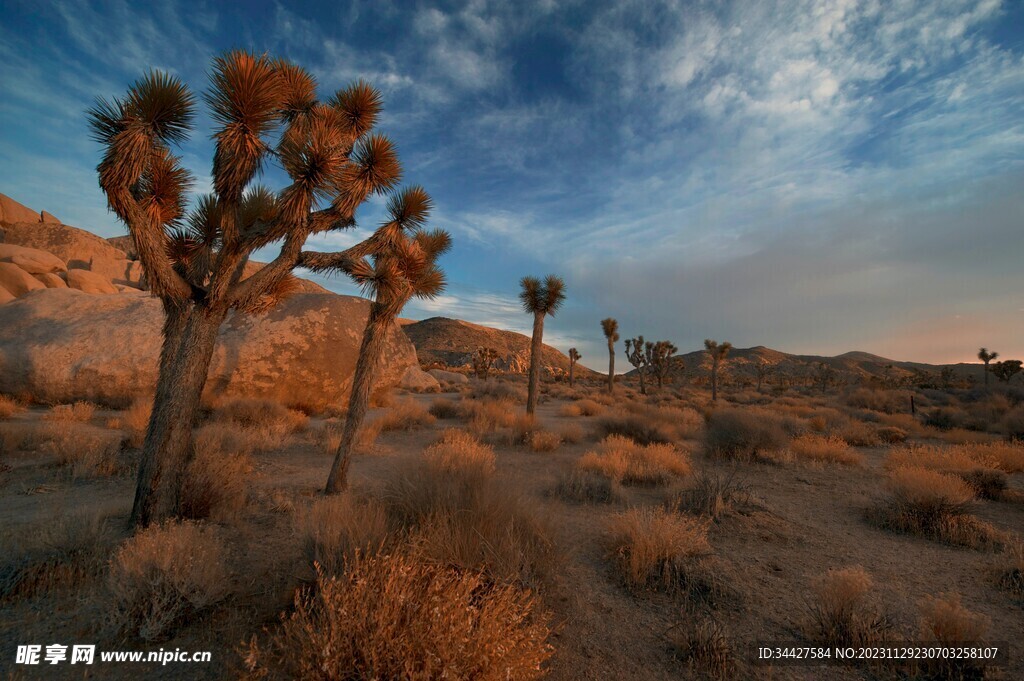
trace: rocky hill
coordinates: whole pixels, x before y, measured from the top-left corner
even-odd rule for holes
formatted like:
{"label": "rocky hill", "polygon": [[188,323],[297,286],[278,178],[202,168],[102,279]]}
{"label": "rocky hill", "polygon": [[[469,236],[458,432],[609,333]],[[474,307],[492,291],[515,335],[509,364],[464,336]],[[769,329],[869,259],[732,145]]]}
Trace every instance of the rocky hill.
{"label": "rocky hill", "polygon": [[[479,348],[491,348],[497,351],[499,358],[495,366],[497,370],[510,373],[526,373],[529,367],[530,338],[522,334],[443,317],[434,317],[422,321],[405,323],[402,328],[415,346],[422,366],[440,366],[454,368],[471,367],[473,356]],[[551,346],[543,345],[542,366],[549,370],[569,371],[569,358]],[[578,365],[577,370],[582,375],[589,374],[589,370]]]}

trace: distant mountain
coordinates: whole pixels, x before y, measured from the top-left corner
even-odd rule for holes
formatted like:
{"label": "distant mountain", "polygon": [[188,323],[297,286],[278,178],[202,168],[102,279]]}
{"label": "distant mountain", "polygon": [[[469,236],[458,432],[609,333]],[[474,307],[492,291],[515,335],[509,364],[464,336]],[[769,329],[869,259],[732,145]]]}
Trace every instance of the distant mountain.
{"label": "distant mountain", "polygon": [[[471,367],[473,356],[479,348],[492,348],[498,353],[497,370],[513,373],[525,373],[529,369],[530,347],[530,338],[522,334],[443,317],[435,317],[420,321],[403,320],[402,329],[416,347],[421,366],[443,365],[449,367]],[[542,354],[542,367],[568,371],[569,365],[568,357],[550,346],[544,344]],[[591,374],[590,370],[577,365],[577,371],[580,376]]]}

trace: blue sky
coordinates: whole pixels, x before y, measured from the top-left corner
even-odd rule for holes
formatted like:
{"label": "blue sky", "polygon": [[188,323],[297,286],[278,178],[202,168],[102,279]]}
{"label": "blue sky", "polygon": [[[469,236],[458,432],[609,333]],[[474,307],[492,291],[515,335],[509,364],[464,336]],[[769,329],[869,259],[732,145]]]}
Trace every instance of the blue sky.
{"label": "blue sky", "polygon": [[[705,336],[800,353],[835,354],[854,349],[918,361],[969,361],[981,345],[1024,359],[1024,2],[876,0],[726,2],[554,1],[442,3],[344,2],[149,3],[7,2],[0,26],[0,166],[0,192],[102,235],[123,234],[96,185],[97,146],[87,137],[84,112],[96,96],[117,96],[149,66],[174,72],[202,92],[211,55],[239,47],[290,58],[315,74],[325,95],[359,77],[382,89],[387,109],[379,127],[399,145],[407,182],[422,184],[436,199],[433,224],[452,231],[456,247],[444,262],[452,283],[444,297],[409,307],[408,317],[443,315],[524,331],[531,325],[514,298],[521,275],[562,274],[570,291],[565,308],[546,327],[546,340],[564,350],[575,344],[594,367],[605,362],[598,320],[615,315],[625,335],[672,339],[683,350],[695,349]],[[182,153],[201,190],[210,185],[210,123],[204,115]],[[310,246],[329,251],[350,244],[365,231],[318,237]],[[360,213],[360,223],[372,229],[381,214],[379,200]],[[337,278],[327,285],[345,293],[354,289]],[[269,171],[263,180],[282,184],[281,173]]]}

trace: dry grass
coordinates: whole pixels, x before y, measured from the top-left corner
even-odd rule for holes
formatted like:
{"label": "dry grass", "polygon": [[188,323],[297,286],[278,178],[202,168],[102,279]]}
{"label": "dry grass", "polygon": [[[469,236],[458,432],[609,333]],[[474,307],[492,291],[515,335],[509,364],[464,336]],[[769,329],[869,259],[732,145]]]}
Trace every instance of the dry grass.
{"label": "dry grass", "polygon": [[723,624],[717,619],[703,615],[685,613],[685,618],[670,629],[669,640],[674,656],[687,663],[691,671],[698,673],[701,677],[715,681],[728,681],[739,678],[739,663],[736,657],[728,634]]}
{"label": "dry grass", "polygon": [[654,486],[666,484],[674,479],[687,476],[692,472],[692,465],[688,455],[671,445],[659,444],[641,445],[623,436],[611,435],[604,439],[596,451],[586,452],[576,464],[579,469],[603,475],[624,485],[641,485]]}
{"label": "dry grass", "polygon": [[224,560],[225,549],[213,529],[191,522],[153,526],[137,534],[122,545],[111,559],[108,582],[113,622],[123,631],[146,640],[158,640],[172,634],[179,625],[223,598],[228,590],[228,575]]}
{"label": "dry grass", "polygon": [[219,402],[215,407],[212,422],[234,425],[251,432],[257,445],[256,449],[263,451],[283,448],[290,442],[293,435],[305,429],[308,424],[308,416],[299,411],[290,409],[272,400],[260,399],[233,399]]}
{"label": "dry grass", "polygon": [[[959,594],[943,594],[936,597],[928,596],[923,599],[920,606],[919,632],[920,640],[944,646],[955,646],[967,644],[982,644],[986,642],[990,624],[985,616],[971,611],[963,606]],[[987,678],[987,664],[984,660],[970,659],[940,659],[925,660],[921,665],[924,678],[945,680],[982,679]]]}
{"label": "dry grass", "polygon": [[708,423],[704,438],[705,451],[710,457],[743,460],[769,459],[771,453],[781,450],[785,447],[789,439],[779,419],[766,412],[757,412],[734,409],[722,409],[712,413]]}
{"label": "dry grass", "polygon": [[1008,591],[1018,600],[1024,600],[1024,543],[1017,541],[1006,547],[999,558],[999,562],[996,568],[996,576],[998,585]]}
{"label": "dry grass", "polygon": [[473,381],[469,396],[475,400],[488,398],[499,401],[513,402],[519,404],[525,403],[527,396],[525,387],[512,382],[499,380],[491,378],[483,381]]}
{"label": "dry grass", "polygon": [[107,424],[109,428],[122,430],[125,434],[128,446],[137,449],[142,448],[152,411],[153,403],[153,396],[135,398],[128,409],[124,410],[120,415],[109,420]]}
{"label": "dry grass", "polygon": [[42,449],[55,455],[59,465],[66,468],[74,478],[85,478],[106,477],[128,474],[131,470],[131,463],[121,452],[121,437],[114,433],[87,425],[74,420],[57,420],[39,424],[37,435],[43,443]]}
{"label": "dry grass", "polygon": [[56,405],[47,413],[42,416],[43,420],[58,422],[72,422],[85,423],[91,421],[96,411],[96,406],[91,403],[83,401],[79,401],[72,404],[68,404]]}
{"label": "dry grass", "polygon": [[1013,474],[1024,472],[1024,443],[1018,442],[995,442],[991,443],[982,443],[967,445],[961,447],[968,455],[980,462],[985,462],[1006,473]]}
{"label": "dry grass", "polygon": [[908,439],[909,435],[907,431],[897,426],[881,426],[876,431],[877,438],[886,444],[902,444]]}
{"label": "dry grass", "polygon": [[665,444],[696,437],[704,426],[703,417],[693,409],[676,407],[663,407],[633,402],[625,402],[625,412],[603,415],[597,422],[597,431],[601,436],[622,435],[642,444],[660,443]]}
{"label": "dry grass", "polygon": [[863,646],[883,641],[893,625],[889,618],[871,606],[868,597],[873,588],[873,581],[862,567],[855,566],[844,569],[830,570],[817,580],[812,589],[813,598],[809,603],[810,618],[807,627],[807,637],[817,643],[845,646]]}
{"label": "dry grass", "polygon": [[468,480],[484,480],[494,473],[496,466],[496,458],[493,448],[482,443],[471,433],[456,429],[447,429],[442,434],[439,440],[424,450],[423,459],[431,467],[444,473],[454,474]]}
{"label": "dry grass", "polygon": [[958,476],[968,484],[981,498],[996,499],[1001,498],[1008,486],[1006,474],[995,467],[996,461],[988,455],[989,448],[981,448],[977,445],[964,445],[948,447],[940,447],[920,445],[893,449],[886,460],[885,467],[891,471],[897,468],[916,467]]}
{"label": "dry grass", "polygon": [[707,537],[708,523],[659,508],[636,508],[614,515],[609,524],[608,546],[614,558],[618,575],[629,588],[636,590],[651,588],[658,590],[688,589],[694,579],[694,569],[700,558],[711,552]]}
{"label": "dry grass", "polygon": [[560,448],[563,442],[562,437],[559,433],[549,431],[537,430],[531,433],[528,439],[528,446],[531,451],[536,452],[553,452]]}
{"label": "dry grass", "polygon": [[739,478],[737,470],[733,469],[727,472],[717,473],[706,470],[699,471],[694,477],[692,486],[680,492],[667,502],[666,506],[671,510],[710,517],[715,520],[735,509],[751,504],[749,488],[745,481]]}
{"label": "dry grass", "polygon": [[471,431],[480,436],[493,433],[499,429],[511,426],[515,420],[517,412],[513,403],[503,400],[486,399],[478,400],[464,400],[460,405],[460,410],[464,417],[468,419],[468,427]]}
{"label": "dry grass", "polygon": [[0,419],[8,419],[14,415],[23,412],[26,408],[20,401],[10,396],[0,394]]}
{"label": "dry grass", "polygon": [[562,441],[568,444],[575,444],[581,442],[585,439],[586,434],[582,426],[577,423],[569,423],[560,427],[557,431]]}
{"label": "dry grass", "polygon": [[864,455],[852,449],[845,440],[835,436],[827,436],[808,434],[796,438],[790,442],[790,450],[797,459],[814,462],[832,463],[851,466],[862,466],[865,462]]}
{"label": "dry grass", "polygon": [[251,456],[252,444],[243,439],[227,435],[224,430],[207,426],[195,433],[195,456],[188,466],[183,480],[179,502],[182,516],[191,519],[201,519],[210,518],[223,521],[237,517],[248,505],[250,490],[250,479],[253,469],[253,462]]}
{"label": "dry grass", "polygon": [[494,680],[539,678],[544,675],[543,664],[555,651],[548,641],[551,632],[549,615],[541,611],[535,596],[512,585],[496,584],[477,572],[455,570],[414,555],[395,554],[357,558],[350,563],[343,578],[320,578],[316,588],[297,595],[294,610],[271,635],[264,648],[252,640],[245,661],[252,678],[314,678],[322,680],[436,678]]}
{"label": "dry grass", "polygon": [[559,477],[553,493],[564,500],[581,503],[609,504],[618,502],[622,497],[618,482],[600,474],[582,470],[574,470]]}
{"label": "dry grass", "polygon": [[311,566],[319,565],[324,575],[334,576],[343,574],[346,564],[354,560],[357,554],[364,555],[376,554],[390,542],[387,512],[382,504],[371,499],[357,499],[348,493],[319,499],[297,516],[297,533],[302,539],[307,559]]}
{"label": "dry grass", "polygon": [[592,399],[586,398],[563,405],[559,410],[558,415],[565,417],[587,417],[600,415],[605,412],[605,407]]}
{"label": "dry grass", "polygon": [[411,399],[395,400],[393,405],[380,417],[373,422],[379,432],[386,432],[404,430],[412,430],[429,426],[435,422],[435,418],[430,413],[428,409],[419,404],[416,400]]}
{"label": "dry grass", "polygon": [[429,409],[431,415],[438,419],[454,419],[459,417],[461,412],[458,403],[445,398],[440,398],[433,401]]}

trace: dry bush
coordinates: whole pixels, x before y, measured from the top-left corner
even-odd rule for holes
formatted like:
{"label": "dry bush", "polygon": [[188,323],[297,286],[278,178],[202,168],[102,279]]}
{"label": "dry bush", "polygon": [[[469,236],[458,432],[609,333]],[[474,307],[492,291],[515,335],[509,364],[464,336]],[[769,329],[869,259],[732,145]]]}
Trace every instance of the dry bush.
{"label": "dry bush", "polygon": [[43,415],[43,420],[58,422],[72,422],[85,423],[91,421],[96,411],[96,406],[91,403],[83,401],[79,401],[72,404],[63,404],[54,406],[49,412]]}
{"label": "dry bush", "polygon": [[113,608],[111,615],[113,621],[122,631],[146,640],[158,640],[172,634],[176,627],[220,600],[227,594],[229,577],[224,560],[225,549],[213,529],[190,521],[152,526],[134,536],[121,545],[111,560],[108,578],[108,587]]}
{"label": "dry bush", "polygon": [[290,441],[293,434],[305,429],[308,424],[308,416],[298,411],[290,409],[272,400],[260,399],[232,399],[222,401],[217,404],[213,415],[213,422],[228,425],[232,425],[250,432],[256,445],[255,450],[268,451],[285,447]]}
{"label": "dry bush", "polygon": [[440,398],[433,401],[429,409],[431,415],[438,419],[454,419],[460,417],[460,412],[459,405],[454,401],[444,398]]}
{"label": "dry bush", "polygon": [[989,464],[995,468],[1009,474],[1024,473],[1024,443],[1004,442],[995,442],[993,443],[979,443],[960,446],[966,453],[977,461]]}
{"label": "dry bush", "polygon": [[926,433],[925,437],[939,440],[948,444],[985,444],[995,442],[1001,439],[995,434],[967,430],[959,428],[953,428],[953,429],[941,431],[931,431]]}
{"label": "dry bush", "polygon": [[586,434],[582,426],[576,423],[568,423],[560,427],[557,431],[562,441],[567,444],[575,444],[581,442],[585,439]]}
{"label": "dry bush", "polygon": [[508,381],[501,381],[494,379],[489,379],[482,381],[473,381],[471,390],[469,394],[472,399],[477,400],[488,398],[517,403],[524,403],[527,397],[525,388]]}
{"label": "dry bush", "polygon": [[796,438],[790,442],[790,451],[799,459],[816,462],[833,463],[854,466],[863,466],[866,460],[864,455],[854,450],[841,438],[834,436],[824,436],[812,434],[808,434]]}
{"label": "dry bush", "polygon": [[849,445],[863,447],[875,447],[881,444],[881,439],[878,434],[878,429],[872,425],[858,420],[849,419],[840,427],[837,428],[832,432]]}
{"label": "dry bush", "polygon": [[430,466],[444,473],[456,474],[465,479],[474,480],[484,480],[494,473],[496,466],[496,458],[493,448],[480,442],[475,436],[468,432],[456,429],[447,429],[442,434],[438,441],[426,448],[423,453],[423,459]]}
{"label": "dry bush", "polygon": [[562,444],[562,436],[558,433],[549,431],[537,430],[530,434],[528,441],[529,449],[534,452],[553,452],[560,448]]}
{"label": "dry bush", "polygon": [[705,615],[699,616],[687,613],[684,619],[671,628],[669,635],[669,642],[674,655],[679,659],[687,663],[691,671],[699,673],[703,678],[719,681],[730,681],[739,677],[739,665],[725,627],[719,620]]}
{"label": "dry bush", "polygon": [[1024,404],[1021,404],[1008,411],[1003,417],[999,424],[999,432],[1008,440],[1024,441]]}
{"label": "dry bush", "polygon": [[250,479],[253,469],[253,464],[250,454],[253,445],[244,439],[230,436],[222,429],[206,426],[195,433],[195,454],[185,471],[179,499],[180,511],[183,517],[193,519],[211,518],[222,521],[236,517],[248,505],[250,490]]}
{"label": "dry bush", "polygon": [[137,397],[128,409],[124,410],[118,418],[119,422],[119,428],[125,432],[129,446],[137,449],[142,448],[152,411],[153,401],[153,396]]}
{"label": "dry bush", "polygon": [[131,470],[131,463],[121,452],[121,437],[114,433],[89,426],[74,420],[56,420],[41,425],[38,435],[45,442],[43,449],[55,455],[59,465],[66,467],[74,478],[105,477],[128,474]]}
{"label": "dry bush", "polygon": [[[953,647],[966,644],[982,644],[986,642],[990,623],[984,615],[972,612],[963,606],[959,594],[944,594],[936,597],[926,596],[920,604],[919,634],[922,641]],[[987,661],[977,659],[957,659],[937,658],[920,662],[924,678],[946,680],[983,679],[987,677]]]}
{"label": "dry bush", "polygon": [[412,430],[433,425],[435,419],[428,410],[416,401],[411,399],[396,400],[394,405],[390,408],[380,417],[373,422],[380,433],[401,430]]}
{"label": "dry bush", "polygon": [[333,456],[340,445],[342,438],[344,423],[334,421],[330,421],[323,424],[314,434],[314,441],[322,452],[327,455]]}
{"label": "dry bush", "polygon": [[917,467],[958,476],[973,488],[979,497],[991,499],[999,499],[1008,486],[1006,474],[995,467],[995,459],[990,456],[991,449],[968,446],[939,447],[923,445],[894,448],[886,459],[885,467],[890,470],[902,467]]}
{"label": "dry bush", "polygon": [[389,408],[394,402],[394,397],[391,391],[391,388],[385,387],[375,388],[371,393],[369,403],[370,408],[374,409]]}
{"label": "dry bush", "polygon": [[600,417],[597,423],[597,432],[601,437],[616,436],[622,436],[644,444],[660,443],[665,444],[670,443],[675,439],[672,431],[637,414],[614,414]]}
{"label": "dry bush", "polygon": [[8,419],[12,416],[25,410],[26,408],[20,401],[10,396],[0,394],[0,419]]}
{"label": "dry bush", "polygon": [[565,417],[585,417],[601,415],[605,410],[604,406],[592,399],[586,398],[564,405],[559,411],[559,415]]}
{"label": "dry bush", "polygon": [[745,506],[751,503],[749,488],[745,481],[738,477],[738,471],[734,469],[723,473],[716,473],[705,469],[697,472],[693,479],[693,485],[673,496],[666,504],[667,508],[675,511],[707,516],[713,519],[717,519],[735,508]]}
{"label": "dry bush", "polygon": [[1004,550],[1000,557],[1000,561],[996,569],[996,577],[998,585],[1007,590],[1017,599],[1024,599],[1024,543],[1016,540]]}
{"label": "dry bush", "polygon": [[813,642],[841,646],[863,646],[883,641],[893,624],[888,617],[874,609],[868,601],[868,596],[873,588],[873,581],[862,567],[854,566],[845,569],[831,570],[817,580],[812,589],[814,598],[808,604],[810,615],[807,631],[808,636]]}
{"label": "dry bush", "polygon": [[895,426],[882,426],[877,429],[876,434],[879,439],[886,444],[902,444],[908,439],[909,435],[907,431]]}
{"label": "dry bush", "polygon": [[541,427],[534,416],[523,412],[515,412],[510,416],[508,428],[503,432],[492,438],[496,442],[510,446],[528,446],[535,433],[543,431]]}
{"label": "dry bush", "polygon": [[468,428],[477,435],[484,435],[492,433],[501,428],[508,427],[515,421],[517,412],[514,405],[510,401],[487,399],[482,400],[465,400],[459,405],[462,416],[468,420]]}
{"label": "dry bush", "polygon": [[0,563],[0,603],[38,597],[55,589],[76,587],[101,573],[117,535],[113,527],[103,515],[82,513],[63,516],[40,523],[9,540]]}
{"label": "dry bush", "polygon": [[880,390],[865,388],[858,388],[846,396],[846,404],[853,407],[881,412],[888,414],[892,414],[909,410],[909,396],[903,392],[887,390]]}
{"label": "dry bush", "polygon": [[618,502],[622,497],[618,482],[603,475],[583,470],[574,470],[560,476],[554,490],[554,494],[563,499],[569,501],[583,503],[610,504]]}
{"label": "dry bush", "polygon": [[699,574],[699,559],[711,553],[707,537],[708,523],[659,508],[636,508],[617,514],[609,522],[608,546],[614,558],[618,575],[629,588],[636,590],[648,588],[672,591],[677,589],[688,590],[703,576]]}
{"label": "dry bush", "polygon": [[387,513],[383,505],[371,499],[357,499],[348,493],[319,499],[297,516],[297,533],[302,539],[306,557],[311,566],[319,565],[324,575],[333,576],[344,574],[345,565],[356,558],[357,553],[364,556],[377,553],[390,543]]}
{"label": "dry bush", "polygon": [[610,435],[602,441],[597,450],[585,453],[576,464],[579,469],[596,473],[626,485],[646,485],[655,486],[665,484],[676,478],[688,476],[692,471],[691,461],[688,455],[671,445],[659,444],[641,445],[630,439],[619,435]]}
{"label": "dry bush", "polygon": [[543,664],[555,651],[548,641],[551,631],[549,614],[541,611],[536,597],[511,585],[496,584],[484,575],[432,563],[416,555],[393,554],[353,559],[342,578],[319,578],[316,588],[297,595],[293,612],[284,620],[263,648],[253,638],[244,662],[253,679],[320,679],[326,681],[345,681],[355,679],[471,679],[502,681],[509,679],[535,679],[545,675]]}
{"label": "dry bush", "polygon": [[1006,534],[966,513],[975,495],[973,488],[959,477],[919,467],[900,467],[890,472],[888,483],[890,495],[881,505],[869,512],[869,518],[883,528],[922,535],[955,545],[981,549],[996,549],[1006,543]]}
{"label": "dry bush", "polygon": [[924,413],[924,422],[927,426],[941,430],[949,430],[963,428],[967,420],[967,415],[963,410],[957,407],[937,407],[931,409]]}
{"label": "dry bush", "polygon": [[704,445],[706,453],[712,457],[743,460],[751,460],[764,459],[773,452],[783,449],[790,440],[779,419],[766,412],[757,412],[735,409],[722,409],[712,413],[705,432]]}

